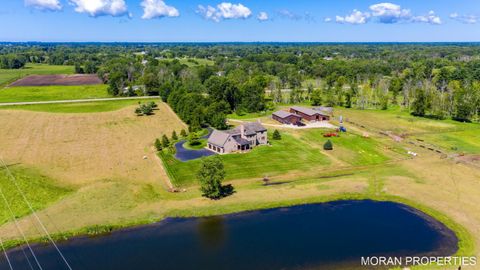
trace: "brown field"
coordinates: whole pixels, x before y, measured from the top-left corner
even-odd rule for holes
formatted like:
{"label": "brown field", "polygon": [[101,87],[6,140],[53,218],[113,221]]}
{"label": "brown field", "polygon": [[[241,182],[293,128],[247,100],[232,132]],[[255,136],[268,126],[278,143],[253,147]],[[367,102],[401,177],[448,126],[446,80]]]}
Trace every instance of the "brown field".
{"label": "brown field", "polygon": [[32,75],[18,80],[10,84],[10,86],[43,86],[62,85],[66,86],[83,85],[94,85],[103,83],[101,79],[97,75],[93,74],[77,74],[73,75]]}
{"label": "brown field", "polygon": [[[1,153],[8,163],[19,164],[36,168],[55,179],[61,180],[62,183],[76,186],[102,179],[131,179],[141,182],[158,182],[161,169],[153,155],[150,148],[155,138],[159,137],[163,134],[170,136],[173,130],[180,131],[185,126],[166,104],[161,103],[154,116],[146,117],[138,117],[133,113],[134,105],[118,111],[89,114],[59,114],[19,111],[0,111],[0,125],[3,129],[0,133],[0,145]],[[142,159],[147,155],[148,159]]]}

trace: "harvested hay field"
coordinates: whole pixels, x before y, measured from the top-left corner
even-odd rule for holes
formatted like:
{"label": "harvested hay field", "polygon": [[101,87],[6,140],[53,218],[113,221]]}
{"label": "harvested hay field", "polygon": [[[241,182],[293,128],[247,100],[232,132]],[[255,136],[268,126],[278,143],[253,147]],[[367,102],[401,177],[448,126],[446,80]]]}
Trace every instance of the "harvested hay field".
{"label": "harvested hay field", "polygon": [[67,86],[82,85],[92,85],[103,84],[103,82],[97,75],[93,74],[76,74],[72,75],[32,75],[18,80],[10,84],[9,86],[40,86],[63,85]]}
{"label": "harvested hay field", "polygon": [[37,169],[41,172],[68,185],[78,186],[100,180],[127,180],[139,183],[160,183],[160,176],[163,171],[154,157],[151,147],[155,139],[163,134],[170,136],[173,130],[179,131],[186,127],[165,103],[159,103],[159,108],[154,115],[147,117],[138,117],[133,113],[135,106],[129,106],[117,111],[85,114],[58,114],[10,110],[0,110],[0,153],[9,164],[19,164]]}

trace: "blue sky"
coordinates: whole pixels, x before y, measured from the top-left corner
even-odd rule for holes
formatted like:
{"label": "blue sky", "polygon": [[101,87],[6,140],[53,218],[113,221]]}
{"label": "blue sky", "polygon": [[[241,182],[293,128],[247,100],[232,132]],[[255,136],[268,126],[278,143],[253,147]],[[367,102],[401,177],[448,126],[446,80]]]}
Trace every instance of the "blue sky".
{"label": "blue sky", "polygon": [[188,41],[197,42],[220,41],[286,41],[325,42],[357,42],[370,41],[393,42],[464,41],[480,41],[480,5],[477,0],[414,0],[388,1],[346,0],[254,0],[231,1],[189,0],[2,0],[0,6],[0,41],[98,41],[161,42]]}

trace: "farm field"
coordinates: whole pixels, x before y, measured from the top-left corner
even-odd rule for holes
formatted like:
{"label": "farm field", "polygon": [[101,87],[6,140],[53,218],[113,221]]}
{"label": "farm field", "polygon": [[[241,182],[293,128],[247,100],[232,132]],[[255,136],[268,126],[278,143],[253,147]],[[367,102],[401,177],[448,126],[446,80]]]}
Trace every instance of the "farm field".
{"label": "farm field", "polygon": [[28,87],[24,86],[15,87],[11,87],[0,89],[0,103],[17,102],[53,101],[54,100],[66,100],[83,99],[100,98],[111,97],[107,91],[107,85],[85,85],[83,86],[32,86]]}
{"label": "farm field", "polygon": [[62,113],[95,113],[102,112],[115,111],[126,107],[130,107],[139,103],[139,102],[144,103],[150,101],[161,102],[160,100],[152,99],[137,99],[135,100],[120,100],[98,101],[92,102],[70,103],[48,104],[40,104],[26,105],[16,106],[12,105],[8,106],[0,106],[0,110],[15,110],[34,111],[39,112]]}
{"label": "farm field", "polygon": [[0,69],[0,87],[4,86],[14,81],[29,75],[42,75],[63,74],[74,74],[74,66],[60,66],[41,64],[35,64],[29,63],[22,69]]}
{"label": "farm field", "polygon": [[110,112],[79,114],[48,113],[13,110],[0,110],[0,124],[2,128],[0,135],[0,153],[8,163],[17,163],[34,168],[54,179],[61,179],[63,184],[74,185],[104,179],[133,179],[139,182],[158,183],[161,170],[153,158],[144,161],[143,157],[150,154],[150,148],[155,138],[165,134],[170,135],[173,130],[179,131],[186,127],[166,105],[161,103],[155,114],[149,117],[137,117],[134,113],[135,106],[129,106],[119,110]]}
{"label": "farm field", "polygon": [[163,59],[159,61],[169,61],[178,60],[180,63],[188,66],[191,67],[197,66],[204,65],[210,66],[214,64],[214,61],[209,59],[199,58],[177,58],[173,59]]}

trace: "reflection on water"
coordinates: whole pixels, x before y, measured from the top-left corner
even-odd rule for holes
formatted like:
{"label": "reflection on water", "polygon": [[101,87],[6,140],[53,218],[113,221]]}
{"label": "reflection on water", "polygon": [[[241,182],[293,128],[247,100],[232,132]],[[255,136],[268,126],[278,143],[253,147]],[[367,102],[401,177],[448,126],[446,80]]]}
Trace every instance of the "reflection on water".
{"label": "reflection on water", "polygon": [[226,230],[224,221],[224,217],[220,216],[214,216],[216,217],[203,218],[199,218],[197,227],[198,229],[198,234],[200,242],[203,248],[210,249],[221,249],[225,242],[227,237]]}

